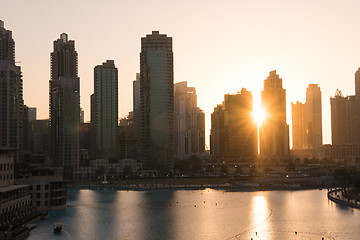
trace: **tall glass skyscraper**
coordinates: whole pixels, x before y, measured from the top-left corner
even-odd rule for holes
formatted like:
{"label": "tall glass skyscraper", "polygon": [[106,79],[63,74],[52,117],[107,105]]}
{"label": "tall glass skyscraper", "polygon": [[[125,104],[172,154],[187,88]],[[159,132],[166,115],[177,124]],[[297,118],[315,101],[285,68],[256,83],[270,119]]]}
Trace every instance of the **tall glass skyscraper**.
{"label": "tall glass skyscraper", "polygon": [[140,68],[140,106],[141,138],[141,158],[143,165],[146,169],[150,169],[157,170],[164,173],[172,169],[174,162],[174,89],[172,39],[165,34],[161,34],[157,31],[153,31],[151,34],[141,39]]}
{"label": "tall glass skyscraper", "polygon": [[284,158],[288,156],[289,152],[289,127],[286,121],[286,90],[282,86],[282,80],[276,72],[276,70],[270,72],[270,75],[264,81],[264,89],[261,93],[261,104],[266,116],[260,127],[260,152],[261,156],[270,159],[275,159]]}
{"label": "tall glass skyscraper", "polygon": [[22,159],[23,137],[23,112],[24,108],[23,95],[23,84],[21,72],[21,68],[15,65],[15,43],[12,37],[12,32],[4,28],[4,22],[0,20],[0,149],[6,149],[14,152],[14,159],[16,163]]}
{"label": "tall glass skyscraper", "polygon": [[91,95],[91,133],[93,146],[91,147],[92,155],[97,158],[103,158],[108,159],[117,157],[117,138],[118,116],[118,71],[113,60],[108,60],[101,65],[96,66],[94,69],[94,94]]}
{"label": "tall glass skyscraper", "polygon": [[75,42],[72,40],[68,40],[68,34],[62,33],[59,39],[54,41],[54,48],[51,54],[51,75],[49,91],[50,99],[50,117],[51,139],[51,155],[54,166],[63,168],[63,175],[64,179],[70,179],[77,178],[76,174],[79,164],[79,135],[80,113],[80,80],[78,77],[78,55],[75,49]]}

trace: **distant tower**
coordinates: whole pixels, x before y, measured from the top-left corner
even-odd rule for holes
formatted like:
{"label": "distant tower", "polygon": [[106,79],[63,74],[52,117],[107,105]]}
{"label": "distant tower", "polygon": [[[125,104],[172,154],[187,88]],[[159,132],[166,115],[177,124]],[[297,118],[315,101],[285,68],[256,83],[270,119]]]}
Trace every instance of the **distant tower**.
{"label": "distant tower", "polygon": [[101,65],[96,66],[94,69],[94,93],[91,97],[91,109],[93,110],[91,115],[92,135],[94,145],[93,148],[95,155],[94,157],[107,159],[112,158],[117,158],[117,149],[118,107],[118,69],[116,68],[113,60],[108,60]]}
{"label": "distant tower", "polygon": [[310,84],[306,90],[306,116],[307,124],[306,122],[307,128],[307,147],[310,149],[314,149],[322,146],[322,118],[321,95],[321,91],[317,84]]}
{"label": "distant tower", "polygon": [[347,121],[347,98],[343,96],[342,92],[341,91],[337,89],[334,97],[330,98],[331,110],[331,123],[332,143],[333,145],[337,145],[344,144],[348,142],[347,135],[348,130]]}
{"label": "distant tower", "polygon": [[296,149],[303,149],[307,148],[307,133],[306,128],[307,130],[306,119],[306,104],[299,102],[294,103],[291,103],[292,111],[292,128],[293,148]]}
{"label": "distant tower", "polygon": [[266,119],[262,123],[260,127],[260,154],[265,157],[270,158],[282,158],[286,157],[289,153],[289,127],[286,122],[286,90],[282,88],[282,80],[276,73],[276,71],[271,71],[269,76],[264,82],[264,89],[261,93],[261,103],[266,115]]}
{"label": "distant tower", "polygon": [[68,34],[62,33],[59,39],[54,41],[54,48],[51,54],[51,75],[49,91],[50,99],[50,117],[51,139],[51,155],[54,167],[62,167],[64,179],[72,179],[77,177],[75,174],[79,165],[79,135],[80,113],[80,80],[78,77],[78,56],[75,50],[75,42],[72,40],[68,40]]}
{"label": "distant tower", "polygon": [[184,159],[197,154],[203,153],[205,150],[205,113],[201,109],[197,107],[197,97],[195,87],[188,87],[186,81],[185,81],[174,84],[175,94],[175,155],[180,159]]}
{"label": "distant tower", "polygon": [[141,159],[145,168],[158,170],[165,173],[173,169],[174,159],[174,88],[172,39],[165,34],[161,34],[157,31],[153,31],[152,34],[146,36],[141,39],[140,68],[140,100],[141,144]]}
{"label": "distant tower", "polygon": [[14,161],[18,162],[22,160],[23,140],[24,103],[23,98],[23,81],[20,67],[15,65],[15,43],[12,37],[12,31],[4,29],[4,23],[0,19],[0,148],[6,149],[14,151]]}

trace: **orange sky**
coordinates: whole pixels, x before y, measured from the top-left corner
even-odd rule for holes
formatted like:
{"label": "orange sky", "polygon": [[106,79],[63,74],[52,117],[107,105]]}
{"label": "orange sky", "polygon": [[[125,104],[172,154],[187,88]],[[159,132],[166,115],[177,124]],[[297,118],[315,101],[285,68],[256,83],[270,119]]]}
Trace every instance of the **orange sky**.
{"label": "orange sky", "polygon": [[62,32],[68,33],[70,39],[75,40],[79,58],[79,73],[81,89],[81,106],[85,111],[85,119],[89,121],[90,95],[93,91],[93,68],[107,59],[114,59],[119,71],[119,116],[125,116],[128,111],[132,110],[132,83],[139,68],[140,38],[156,29],[173,37],[174,65],[175,82],[188,81],[188,85],[196,87],[199,107],[205,110],[206,115],[207,135],[210,127],[210,115],[214,107],[223,100],[223,95],[227,93],[235,93],[244,87],[253,92],[255,104],[259,105],[263,81],[268,75],[269,71],[276,69],[283,81],[283,85],[287,92],[287,121],[291,125],[291,101],[304,101],[307,84],[318,83],[322,91],[323,123],[323,135],[324,143],[331,143],[330,110],[330,96],[334,95],[336,88],[340,88],[346,96],[354,93],[354,73],[360,65],[360,36],[359,17],[360,1],[253,1],[222,1],[204,0],[190,1],[186,0],[122,1],[69,0],[57,1],[38,0],[30,1],[11,0],[1,2],[0,17],[5,23],[6,28],[13,31],[13,36],[16,42],[16,61],[21,61],[24,84],[24,97],[26,105],[37,108],[39,119],[48,118],[48,83],[50,75],[50,54],[53,40],[57,39]]}

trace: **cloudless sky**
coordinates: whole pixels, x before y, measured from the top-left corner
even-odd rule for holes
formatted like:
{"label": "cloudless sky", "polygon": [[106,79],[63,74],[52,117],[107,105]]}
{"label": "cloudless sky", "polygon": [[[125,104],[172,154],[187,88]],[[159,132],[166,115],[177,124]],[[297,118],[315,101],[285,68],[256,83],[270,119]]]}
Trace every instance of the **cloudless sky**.
{"label": "cloudless sky", "polygon": [[93,68],[108,59],[113,59],[119,71],[119,116],[125,116],[132,108],[132,83],[139,69],[140,39],[155,29],[173,38],[174,64],[174,82],[188,81],[188,85],[196,87],[198,98],[198,106],[206,112],[207,143],[210,126],[210,115],[216,105],[222,102],[224,94],[238,92],[244,87],[251,91],[254,96],[255,108],[260,105],[260,93],[263,88],[263,80],[269,75],[269,71],[276,69],[282,79],[287,95],[287,122],[291,125],[291,102],[304,101],[307,84],[318,83],[322,92],[323,124],[323,143],[331,143],[330,98],[338,87],[346,95],[354,94],[354,74],[360,65],[360,26],[359,17],[360,1],[334,1],[324,0],[312,1],[266,0],[262,1],[228,0],[221,1],[207,0],[142,0],[105,0],[101,1],[89,0],[64,0],[60,1],[38,0],[2,0],[0,6],[0,19],[5,22],[5,28],[12,31],[16,44],[16,61],[20,61],[23,74],[25,105],[37,108],[38,119],[48,119],[49,103],[50,53],[53,47],[53,41],[58,38],[62,32],[66,32],[71,40],[75,40],[75,46],[79,56],[78,63],[81,91],[81,106],[85,111],[85,120],[90,121],[90,96],[93,92]]}

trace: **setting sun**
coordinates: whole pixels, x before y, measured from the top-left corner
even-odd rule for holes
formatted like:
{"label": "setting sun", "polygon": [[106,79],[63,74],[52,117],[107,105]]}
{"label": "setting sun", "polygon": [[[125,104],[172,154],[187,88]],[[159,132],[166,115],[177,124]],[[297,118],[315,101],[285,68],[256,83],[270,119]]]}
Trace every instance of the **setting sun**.
{"label": "setting sun", "polygon": [[257,121],[258,125],[262,125],[261,124],[265,117],[265,113],[261,107],[256,107],[258,108],[254,109],[253,116],[256,121]]}

